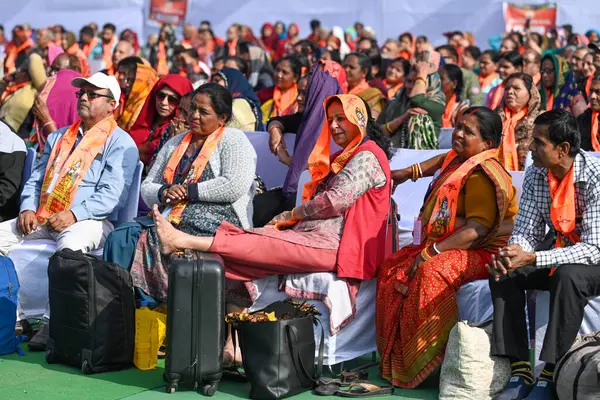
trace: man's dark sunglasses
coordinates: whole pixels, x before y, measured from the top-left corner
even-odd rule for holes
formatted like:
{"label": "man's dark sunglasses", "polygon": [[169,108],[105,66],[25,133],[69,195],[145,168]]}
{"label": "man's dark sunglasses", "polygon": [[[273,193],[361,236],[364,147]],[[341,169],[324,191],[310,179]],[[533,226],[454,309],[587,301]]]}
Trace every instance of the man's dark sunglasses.
{"label": "man's dark sunglasses", "polygon": [[78,99],[79,98],[83,97],[83,95],[87,94],[90,101],[100,97],[106,97],[104,98],[115,99],[110,95],[106,95],[90,91],[82,90],[80,90],[75,93]]}

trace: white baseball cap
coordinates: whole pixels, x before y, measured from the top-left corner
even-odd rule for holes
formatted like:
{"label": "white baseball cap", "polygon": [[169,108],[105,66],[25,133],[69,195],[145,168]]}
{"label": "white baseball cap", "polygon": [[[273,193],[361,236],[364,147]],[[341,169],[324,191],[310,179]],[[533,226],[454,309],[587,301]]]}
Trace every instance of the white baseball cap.
{"label": "white baseball cap", "polygon": [[118,107],[121,93],[121,90],[116,78],[113,76],[108,76],[101,72],[97,72],[88,78],[84,78],[80,77],[73,79],[71,83],[73,87],[80,88],[83,84],[87,83],[101,89],[108,89],[111,93],[116,102],[116,106]]}

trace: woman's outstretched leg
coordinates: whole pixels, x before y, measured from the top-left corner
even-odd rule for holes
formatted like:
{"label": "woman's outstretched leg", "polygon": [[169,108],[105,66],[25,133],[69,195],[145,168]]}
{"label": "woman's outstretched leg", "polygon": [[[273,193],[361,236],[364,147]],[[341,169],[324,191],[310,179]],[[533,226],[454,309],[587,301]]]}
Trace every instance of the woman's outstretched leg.
{"label": "woman's outstretched leg", "polygon": [[169,221],[164,218],[160,213],[157,205],[154,205],[153,210],[153,215],[157,233],[160,243],[160,249],[162,254],[168,255],[175,252],[187,249],[203,252],[208,252],[213,242],[213,237],[198,237],[189,235],[174,228]]}

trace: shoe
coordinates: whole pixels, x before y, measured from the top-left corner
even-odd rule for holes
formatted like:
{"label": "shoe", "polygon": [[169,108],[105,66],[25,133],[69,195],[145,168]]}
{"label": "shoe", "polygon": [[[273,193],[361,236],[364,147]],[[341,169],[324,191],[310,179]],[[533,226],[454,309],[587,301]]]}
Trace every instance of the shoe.
{"label": "shoe", "polygon": [[533,388],[533,386],[526,383],[524,378],[520,376],[514,376],[510,378],[509,382],[504,389],[502,393],[495,397],[494,400],[521,400],[527,398],[527,397]]}
{"label": "shoe", "polygon": [[538,379],[532,390],[526,398],[526,400],[553,400],[557,399],[554,382],[546,380]]}
{"label": "shoe", "polygon": [[28,347],[30,351],[46,351],[46,344],[49,338],[49,323],[44,323],[40,329],[32,338],[28,343]]}

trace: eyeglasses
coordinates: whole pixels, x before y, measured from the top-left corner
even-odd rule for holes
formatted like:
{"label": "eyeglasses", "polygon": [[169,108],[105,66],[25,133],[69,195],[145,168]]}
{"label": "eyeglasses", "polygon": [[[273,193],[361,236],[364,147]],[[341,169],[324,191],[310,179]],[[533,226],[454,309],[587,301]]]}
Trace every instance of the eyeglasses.
{"label": "eyeglasses", "polygon": [[176,105],[179,103],[179,99],[177,96],[166,94],[168,93],[160,92],[156,93],[156,97],[159,102],[163,102],[166,97],[168,99],[168,103],[172,106]]}
{"label": "eyeglasses", "polygon": [[95,92],[83,90],[78,90],[75,94],[77,98],[80,98],[87,94],[89,100],[91,101],[97,98],[102,97],[108,98],[110,99],[114,99],[114,97],[109,95],[106,95]]}
{"label": "eyeglasses", "polygon": [[542,73],[546,73],[548,74],[556,72],[554,71],[556,70],[552,69],[544,68],[546,69],[541,69],[540,72]]}

